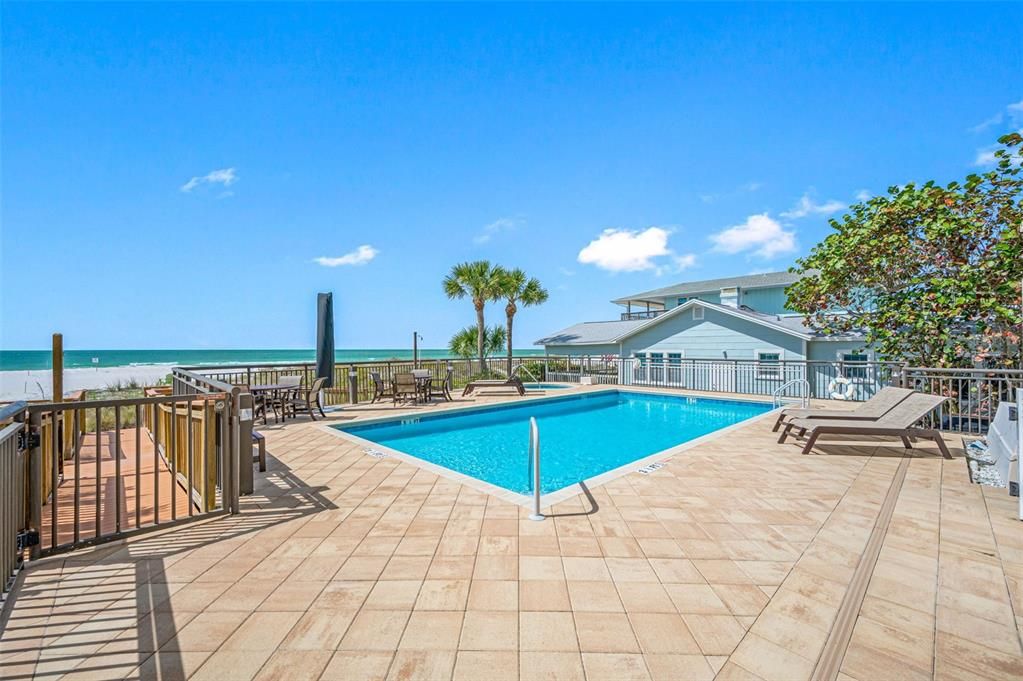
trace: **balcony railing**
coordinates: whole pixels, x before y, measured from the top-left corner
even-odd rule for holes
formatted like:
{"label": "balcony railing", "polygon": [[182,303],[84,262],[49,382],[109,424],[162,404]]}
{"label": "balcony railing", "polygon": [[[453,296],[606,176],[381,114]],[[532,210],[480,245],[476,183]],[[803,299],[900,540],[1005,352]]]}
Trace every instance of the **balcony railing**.
{"label": "balcony railing", "polygon": [[641,311],[636,311],[621,313],[621,321],[634,320],[639,320],[652,319],[666,312],[666,310],[645,310]]}

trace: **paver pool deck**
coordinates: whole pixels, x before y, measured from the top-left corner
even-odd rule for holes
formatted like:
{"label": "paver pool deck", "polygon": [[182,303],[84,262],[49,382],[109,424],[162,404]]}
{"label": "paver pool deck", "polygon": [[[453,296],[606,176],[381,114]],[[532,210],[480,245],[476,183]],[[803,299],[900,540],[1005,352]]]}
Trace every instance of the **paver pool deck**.
{"label": "paver pool deck", "polygon": [[[728,679],[873,681],[877,679],[1023,679],[1023,524],[1014,519],[1015,503],[1004,490],[971,485],[958,440],[948,438],[955,458],[946,461],[926,442],[907,454],[897,442],[849,439],[821,444],[806,457],[795,442],[777,446],[770,415],[686,450],[650,473],[633,472],[555,505],[544,522],[529,521],[527,509],[395,458],[370,456],[362,447],[305,420],[265,428],[271,464],[238,516],[223,517],[38,561],[27,570],[0,640],[0,676],[4,679],[238,679],[677,680]],[[355,419],[523,398],[499,395],[430,406],[361,405],[328,414],[333,425]]]}

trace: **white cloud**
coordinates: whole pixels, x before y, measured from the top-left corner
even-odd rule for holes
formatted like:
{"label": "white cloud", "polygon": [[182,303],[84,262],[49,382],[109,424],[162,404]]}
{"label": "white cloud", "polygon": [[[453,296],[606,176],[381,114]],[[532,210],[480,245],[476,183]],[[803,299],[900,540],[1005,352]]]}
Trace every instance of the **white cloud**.
{"label": "white cloud", "polygon": [[514,230],[523,224],[523,220],[516,218],[501,218],[485,226],[480,234],[476,235],[473,239],[473,243],[480,244],[487,243],[496,235],[502,232]]}
{"label": "white cloud", "polygon": [[566,277],[571,277],[575,275],[575,271],[565,267],[558,267],[559,273]]}
{"label": "white cloud", "polygon": [[855,197],[857,201],[862,202],[868,201],[873,196],[867,189],[862,189],[856,192]]}
{"label": "white cloud", "polygon": [[754,255],[764,258],[772,258],[780,254],[794,252],[797,248],[794,231],[785,230],[779,222],[770,217],[767,213],[749,216],[744,223],[726,228],[710,237],[716,251],[732,254],[743,252],[750,252]]}
{"label": "white cloud", "polygon": [[614,272],[647,270],[656,268],[657,264],[653,262],[654,258],[671,254],[668,245],[669,230],[658,227],[651,227],[642,231],[623,229],[605,229],[598,238],[592,241],[578,253],[578,262],[585,264],[592,264],[602,269]]}
{"label": "white cloud", "polygon": [[795,219],[802,218],[812,214],[819,215],[830,215],[846,207],[845,203],[832,199],[820,204],[816,203],[808,194],[804,194],[793,208],[780,214],[783,218]]}
{"label": "white cloud", "polygon": [[689,253],[680,255],[674,257],[674,261],[677,271],[681,271],[695,266],[697,260],[695,254]]}
{"label": "white cloud", "polygon": [[203,176],[192,177],[190,180],[180,187],[181,192],[189,193],[193,190],[201,185],[208,184],[220,184],[224,187],[228,187],[235,183],[238,179],[235,168],[230,168],[214,170]]}
{"label": "white cloud", "polygon": [[973,165],[977,166],[991,166],[997,164],[997,158],[995,155],[996,147],[991,148],[979,149],[976,154]]}
{"label": "white cloud", "polygon": [[978,124],[969,128],[969,132],[974,133],[979,133],[993,126],[1001,124],[1003,120],[1003,114],[1000,112]]}
{"label": "white cloud", "polygon": [[1008,115],[1014,126],[1018,126],[1023,125],[1023,100],[1010,104],[1007,107]]}
{"label": "white cloud", "polygon": [[338,257],[329,257],[323,256],[315,258],[314,262],[326,267],[351,266],[365,265],[371,261],[378,255],[379,251],[370,245],[360,245],[357,249]]}

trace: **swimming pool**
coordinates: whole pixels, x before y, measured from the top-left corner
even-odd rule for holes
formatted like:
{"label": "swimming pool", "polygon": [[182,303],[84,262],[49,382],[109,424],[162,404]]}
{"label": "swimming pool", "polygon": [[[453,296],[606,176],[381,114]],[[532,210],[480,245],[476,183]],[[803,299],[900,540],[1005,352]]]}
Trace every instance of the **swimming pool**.
{"label": "swimming pool", "polygon": [[401,417],[364,425],[332,426],[338,430],[520,494],[531,492],[528,464],[528,441],[529,417],[536,417],[541,438],[541,492],[549,493],[772,410],[768,403],[609,390],[569,396],[537,399],[488,407],[472,408],[423,416]]}
{"label": "swimming pool", "polygon": [[568,389],[574,386],[566,384],[550,383],[524,383],[525,389],[528,390],[559,390]]}

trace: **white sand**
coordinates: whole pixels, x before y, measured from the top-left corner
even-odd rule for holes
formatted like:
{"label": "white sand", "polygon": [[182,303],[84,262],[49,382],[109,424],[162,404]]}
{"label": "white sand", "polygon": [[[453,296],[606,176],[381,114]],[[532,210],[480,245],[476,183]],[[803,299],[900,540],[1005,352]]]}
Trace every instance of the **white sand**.
{"label": "white sand", "polygon": [[[173,365],[168,364],[93,368],[72,368],[64,370],[64,394],[83,389],[100,389],[115,385],[119,382],[123,384],[133,380],[143,385],[152,385],[169,374]],[[0,371],[0,401],[50,399],[52,390],[52,371],[47,370]]]}

